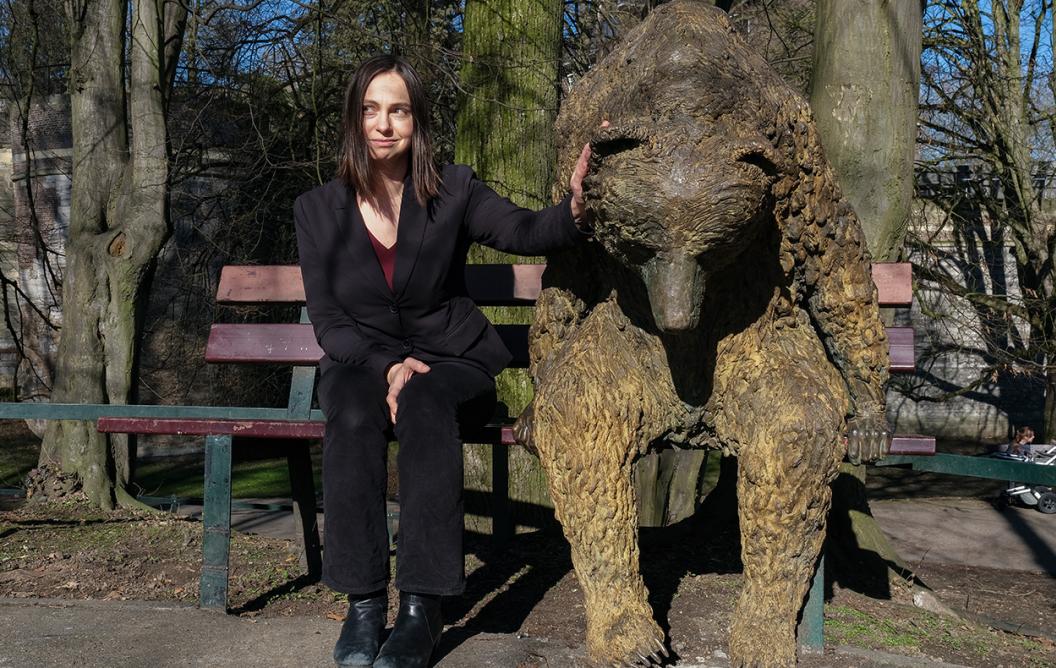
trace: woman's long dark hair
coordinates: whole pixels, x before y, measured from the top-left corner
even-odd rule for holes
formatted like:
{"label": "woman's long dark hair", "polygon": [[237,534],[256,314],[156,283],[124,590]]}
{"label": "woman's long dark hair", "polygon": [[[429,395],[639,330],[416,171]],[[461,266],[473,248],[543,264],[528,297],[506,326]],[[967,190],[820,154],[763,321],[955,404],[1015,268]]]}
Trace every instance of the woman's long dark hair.
{"label": "woman's long dark hair", "polygon": [[391,71],[401,75],[409,95],[414,126],[411,139],[410,156],[410,168],[417,201],[422,206],[438,194],[440,182],[439,172],[435,164],[431,140],[430,113],[423,85],[417,73],[409,63],[400,57],[386,54],[373,57],[363,62],[357,69],[347,87],[342,122],[342,144],[338,159],[337,176],[362,194],[370,193],[373,175],[368,148],[363,129],[363,101],[367,87],[377,75]]}

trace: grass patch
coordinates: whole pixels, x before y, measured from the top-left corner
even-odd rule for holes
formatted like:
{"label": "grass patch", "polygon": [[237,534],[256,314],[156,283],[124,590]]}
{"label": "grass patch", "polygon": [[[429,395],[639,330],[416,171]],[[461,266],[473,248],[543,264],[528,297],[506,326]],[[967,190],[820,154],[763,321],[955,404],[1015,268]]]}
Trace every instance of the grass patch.
{"label": "grass patch", "polygon": [[877,618],[872,615],[848,606],[829,605],[824,625],[825,633],[837,644],[845,644],[882,649],[903,649],[920,650],[920,638],[910,629],[901,628],[901,624],[893,620]]}
{"label": "grass patch", "polygon": [[701,479],[698,483],[697,488],[701,490],[700,497],[702,498],[716,486],[720,474],[721,452],[717,451],[708,451],[704,469],[701,473]]}
{"label": "grass patch", "polygon": [[[204,485],[204,455],[169,457],[142,460],[137,465],[130,489],[135,495],[202,498]],[[286,458],[240,458],[236,448],[232,477],[232,491],[235,498],[291,497]],[[25,477],[38,463],[41,442],[19,421],[0,422],[0,483],[0,487],[23,488]],[[312,457],[316,489],[321,491],[321,448],[315,446],[310,449]],[[291,447],[305,447],[300,444]]]}
{"label": "grass patch", "polygon": [[1035,639],[1007,634],[970,623],[948,618],[897,604],[891,607],[902,609],[893,615],[889,609],[868,612],[846,605],[830,604],[826,606],[825,632],[827,642],[838,645],[843,644],[902,654],[953,657],[970,657],[1003,661],[1010,651],[1017,653],[1025,652],[1038,657],[1037,663],[1032,660],[1023,665],[1037,666],[1051,665],[1051,645]]}
{"label": "grass patch", "polygon": [[24,487],[24,477],[36,466],[39,457],[40,447],[39,440],[25,426],[23,422],[5,421],[0,424],[0,440],[3,444],[0,448],[0,486],[7,487]]}
{"label": "grass patch", "polygon": [[[204,481],[204,463],[202,457],[187,458],[183,457],[147,460],[137,465],[132,490],[137,493],[148,496],[169,496],[199,498],[203,497]],[[291,492],[286,458],[273,459],[258,459],[234,462],[232,468],[232,496],[238,498],[291,497]],[[316,490],[321,490],[321,455],[313,448],[312,455]]]}

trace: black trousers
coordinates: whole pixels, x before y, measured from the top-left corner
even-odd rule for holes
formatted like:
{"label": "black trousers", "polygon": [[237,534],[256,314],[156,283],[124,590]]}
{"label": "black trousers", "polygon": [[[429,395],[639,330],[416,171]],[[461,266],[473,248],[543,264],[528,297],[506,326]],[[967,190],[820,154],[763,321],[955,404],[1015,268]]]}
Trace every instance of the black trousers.
{"label": "black trousers", "polygon": [[496,400],[494,379],[483,370],[469,364],[455,361],[430,363],[431,372],[413,375],[399,395],[396,422],[391,426],[386,402],[387,385],[376,372],[357,365],[333,364],[322,373],[319,390],[320,403],[326,417],[323,457],[324,519],[323,582],[336,591],[354,595],[374,592],[385,587],[390,573],[386,515],[387,447],[390,425],[399,443],[398,460],[400,516],[396,582],[399,591],[455,596],[464,590],[463,517],[463,452],[459,431],[483,426],[493,414]]}

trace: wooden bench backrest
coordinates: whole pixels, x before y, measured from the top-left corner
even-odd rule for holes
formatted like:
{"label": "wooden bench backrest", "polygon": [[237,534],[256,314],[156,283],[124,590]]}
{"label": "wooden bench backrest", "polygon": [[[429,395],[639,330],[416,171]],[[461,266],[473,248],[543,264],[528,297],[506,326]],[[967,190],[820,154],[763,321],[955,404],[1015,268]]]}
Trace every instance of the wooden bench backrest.
{"label": "wooden bench backrest", "polygon": [[[216,302],[223,304],[304,304],[305,298],[300,268],[296,265],[232,266],[222,268]],[[481,306],[532,305],[541,291],[541,277],[546,264],[525,264],[505,265],[483,264],[466,266],[466,283],[470,296]],[[877,263],[872,266],[872,276],[878,290],[878,300],[882,307],[908,307],[912,301],[911,268],[910,263]]]}
{"label": "wooden bench backrest", "polygon": [[[225,266],[222,270],[216,301],[221,304],[304,304],[305,298],[300,268],[295,265],[275,266]],[[533,305],[541,290],[541,277],[546,265],[540,264],[499,265],[485,264],[466,266],[466,282],[469,294],[477,304],[485,306]]]}
{"label": "wooden bench backrest", "polygon": [[[315,365],[324,353],[316,343],[310,324],[213,324],[205,356],[208,362]],[[299,267],[294,266],[227,266],[223,268],[217,294],[218,304],[304,304],[304,290]],[[466,269],[466,284],[470,295],[478,304],[486,306],[531,306],[541,292],[541,278],[545,265],[523,265],[469,265]],[[911,266],[907,263],[879,263],[873,265],[873,277],[878,289],[879,302],[883,306],[908,306],[912,301]],[[915,367],[913,349],[914,340],[912,328],[888,328],[892,371],[912,371]],[[525,368],[528,363],[528,327],[524,325],[499,325],[495,327],[514,357],[511,367]]]}

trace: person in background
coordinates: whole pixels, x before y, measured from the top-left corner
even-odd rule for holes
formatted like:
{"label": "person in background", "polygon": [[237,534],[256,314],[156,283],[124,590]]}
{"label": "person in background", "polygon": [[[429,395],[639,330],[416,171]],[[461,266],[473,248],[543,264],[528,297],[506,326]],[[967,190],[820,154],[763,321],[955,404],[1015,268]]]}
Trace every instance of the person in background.
{"label": "person in background", "polygon": [[1029,447],[1035,437],[1034,430],[1028,426],[1020,426],[1017,430],[1011,442],[1003,447],[1001,451],[1016,455],[1024,455],[1029,454]]}

